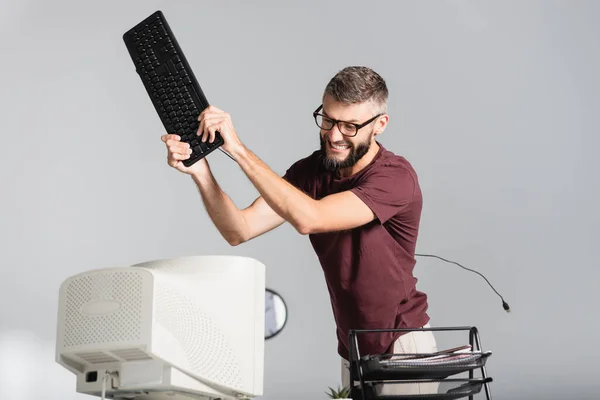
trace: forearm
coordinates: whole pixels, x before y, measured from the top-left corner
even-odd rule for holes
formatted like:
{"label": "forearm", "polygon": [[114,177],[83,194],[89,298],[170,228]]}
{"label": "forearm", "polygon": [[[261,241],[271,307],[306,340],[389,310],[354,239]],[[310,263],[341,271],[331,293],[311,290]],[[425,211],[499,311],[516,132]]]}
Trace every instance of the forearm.
{"label": "forearm", "polygon": [[308,196],[304,193],[276,174],[253,153],[242,145],[238,147],[232,155],[264,199],[274,211],[288,222],[294,226],[297,231],[303,234],[309,233],[313,225],[318,217],[317,212],[316,201]]}
{"label": "forearm", "polygon": [[191,175],[197,186],[202,198],[203,203],[211,220],[225,240],[231,245],[236,245],[244,242],[248,235],[248,228],[241,212],[231,199],[222,191],[209,169],[201,174]]}

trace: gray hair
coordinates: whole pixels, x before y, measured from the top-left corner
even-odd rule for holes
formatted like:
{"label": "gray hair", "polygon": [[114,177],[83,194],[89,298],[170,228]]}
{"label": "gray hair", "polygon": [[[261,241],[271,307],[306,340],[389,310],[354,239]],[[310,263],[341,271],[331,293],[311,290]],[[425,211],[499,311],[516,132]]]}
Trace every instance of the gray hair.
{"label": "gray hair", "polygon": [[388,90],[385,80],[377,73],[368,67],[358,66],[350,66],[341,70],[330,80],[325,89],[323,97],[329,95],[335,100],[343,104],[355,104],[370,101],[376,106],[381,113],[385,113],[387,109]]}

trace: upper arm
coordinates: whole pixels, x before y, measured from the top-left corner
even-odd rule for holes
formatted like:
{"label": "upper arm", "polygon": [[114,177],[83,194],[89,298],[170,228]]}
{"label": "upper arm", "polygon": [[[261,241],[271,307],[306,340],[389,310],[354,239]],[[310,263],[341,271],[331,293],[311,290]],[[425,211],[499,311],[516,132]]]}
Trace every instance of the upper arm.
{"label": "upper arm", "polygon": [[383,223],[401,212],[414,201],[417,187],[416,179],[407,169],[390,167],[380,169],[372,173],[356,186],[346,191],[330,195],[314,202],[314,211],[312,220],[306,231],[314,233],[352,229],[366,224],[376,219]]}
{"label": "upper arm", "polygon": [[338,231],[352,229],[366,224],[376,218],[374,213],[360,198],[350,191],[345,191],[324,197],[324,198],[315,202],[316,216],[313,222],[307,229],[308,233],[319,233],[333,231]]}
{"label": "upper arm", "polygon": [[241,211],[242,215],[247,226],[247,234],[245,238],[246,241],[252,239],[265,233],[281,225],[285,220],[272,209],[262,197],[258,197],[250,206],[242,210]]}

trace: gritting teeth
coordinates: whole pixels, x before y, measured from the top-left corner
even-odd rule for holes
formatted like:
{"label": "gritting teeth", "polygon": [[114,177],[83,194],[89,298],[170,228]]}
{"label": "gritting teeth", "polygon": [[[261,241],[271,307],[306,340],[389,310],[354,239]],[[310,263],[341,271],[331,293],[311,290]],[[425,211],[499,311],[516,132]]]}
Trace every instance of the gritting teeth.
{"label": "gritting teeth", "polygon": [[332,147],[338,149],[342,150],[345,149],[349,148],[349,146],[343,146],[331,144]]}

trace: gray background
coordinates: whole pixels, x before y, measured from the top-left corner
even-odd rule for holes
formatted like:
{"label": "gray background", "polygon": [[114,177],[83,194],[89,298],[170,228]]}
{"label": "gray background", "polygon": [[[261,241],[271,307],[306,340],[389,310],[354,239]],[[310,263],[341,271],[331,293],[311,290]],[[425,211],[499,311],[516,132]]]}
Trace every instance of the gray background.
{"label": "gray background", "polygon": [[[159,123],[120,37],[127,29],[157,9],[164,11],[211,103],[229,112],[244,143],[280,175],[291,163],[318,148],[318,132],[310,113],[319,105],[322,90],[333,74],[347,65],[368,65],[383,75],[390,87],[390,124],[380,140],[388,148],[410,160],[419,174],[425,201],[418,251],[446,257],[484,273],[512,306],[510,315],[481,277],[434,259],[418,259],[419,288],[429,294],[433,326],[474,325],[480,328],[484,347],[494,352],[488,368],[496,398],[592,398],[598,389],[596,339],[600,333],[597,315],[599,264],[592,250],[600,233],[598,140],[600,2],[588,1],[386,1],[268,2],[3,0],[0,6],[2,155],[0,159],[2,271],[0,282],[0,397],[4,400],[48,398],[77,400],[74,377],[53,363],[58,287],[65,278],[88,269],[125,265],[158,258],[202,254],[234,254],[254,257],[267,264],[267,285],[283,295],[291,314],[284,332],[266,343],[265,399],[322,399],[327,386],[339,385],[339,368],[332,315],[322,273],[307,238],[297,234],[289,225],[235,248],[229,247],[209,221],[190,178],[168,167]],[[218,151],[208,158],[221,185],[240,207],[248,206],[257,194],[236,164]]]}

